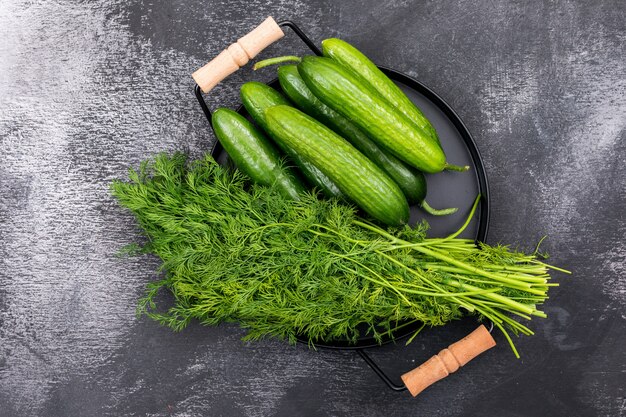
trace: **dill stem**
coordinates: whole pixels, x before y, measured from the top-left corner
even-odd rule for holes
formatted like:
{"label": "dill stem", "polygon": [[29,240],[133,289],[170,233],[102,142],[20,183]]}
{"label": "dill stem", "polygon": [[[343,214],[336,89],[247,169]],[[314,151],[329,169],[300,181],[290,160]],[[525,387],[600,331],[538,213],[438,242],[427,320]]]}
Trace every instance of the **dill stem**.
{"label": "dill stem", "polygon": [[503,326],[502,325],[498,323],[494,323],[497,328],[503,333],[515,355],[517,359],[520,359],[520,356],[510,336]]}
{"label": "dill stem", "polygon": [[[408,267],[401,262],[394,258],[377,249],[376,253],[385,257],[399,266],[405,268],[413,274],[419,277],[421,280],[426,282],[436,289],[443,292],[441,296],[446,295],[454,299],[457,294],[455,293],[445,292],[438,286],[413,269]],[[349,238],[333,229],[323,225],[315,224],[316,227],[320,227],[346,239],[352,242],[362,244],[365,242]],[[478,287],[472,287],[471,292],[473,296],[480,293],[486,293]],[[358,263],[361,267],[365,266],[350,258],[334,253],[338,256]],[[397,289],[386,281],[388,287],[392,288],[397,291]],[[472,312],[471,306],[463,306]],[[355,223],[361,223],[369,227],[370,226],[356,220]],[[521,290],[527,291],[530,289],[525,287]],[[413,292],[413,290],[404,290],[408,292]],[[493,294],[493,292],[489,292],[486,294]],[[513,302],[515,304],[523,305],[519,303]],[[506,296],[501,298],[506,300]],[[389,236],[395,239],[396,238],[390,235]],[[371,279],[370,277],[366,277],[366,279]],[[530,310],[528,314],[532,314]],[[511,283],[515,284],[512,280]],[[383,279],[381,276],[379,279]],[[406,298],[402,297],[407,301]],[[368,270],[372,272],[374,271]]]}
{"label": "dill stem", "polygon": [[522,324],[514,320],[510,317],[499,310],[495,310],[495,309],[489,306],[484,304],[483,300],[478,301],[479,306],[490,314],[492,314],[496,316],[500,319],[497,323],[503,324],[504,323],[508,324],[514,332],[519,332],[528,335],[533,335],[534,332]]}
{"label": "dill stem", "polygon": [[[457,266],[464,272],[468,272],[511,285],[518,289],[537,295],[545,295],[544,291],[532,288],[531,284],[520,282],[498,274],[485,271],[449,257],[427,248],[421,247],[402,240],[395,237],[377,227],[357,220],[355,223],[360,226],[377,233],[395,242],[401,243],[417,251],[450,264]],[[544,313],[526,306],[501,295],[492,293],[484,295],[527,314],[543,317]],[[416,272],[412,269],[386,254],[380,251],[375,251],[395,263],[406,268],[416,274]],[[422,279],[421,274],[417,274]],[[479,288],[471,286],[475,289]],[[474,206],[477,204],[476,200]],[[469,286],[470,284],[463,284]]]}
{"label": "dill stem", "polygon": [[[476,310],[482,315],[486,318],[493,322],[494,326],[495,326],[503,333],[515,355],[519,360],[520,356],[510,336],[502,324],[503,318],[507,318],[502,313],[498,314],[498,312],[480,303],[477,303]],[[518,325],[523,327],[525,327],[514,321],[512,322]]]}
{"label": "dill stem", "polygon": [[[440,291],[445,291],[421,274],[394,258],[378,250],[374,252],[386,258],[397,265],[406,270],[410,273],[416,276],[421,280],[427,283]],[[456,302],[461,306],[465,308],[469,311],[474,311],[473,307],[462,302],[456,297],[451,293],[447,293],[450,294],[450,299]]]}
{"label": "dill stem", "polygon": [[[510,288],[517,288],[523,290],[527,290],[528,285],[536,285],[540,284],[547,285],[545,279],[541,278],[537,279],[531,276],[522,276],[515,274],[517,275],[508,275],[512,278],[515,277],[522,281],[531,281],[527,278],[533,278],[532,281],[533,282],[526,285],[518,286],[516,280],[508,284],[513,286]],[[433,263],[425,263],[424,266],[426,269],[443,271],[457,273],[466,273],[466,270],[461,268]]]}
{"label": "dill stem", "polygon": [[[389,335],[405,327],[413,324],[420,321],[419,319],[415,319],[413,320],[407,321],[390,329],[382,334],[387,335]],[[425,322],[422,327],[425,326]]]}
{"label": "dill stem", "polygon": [[473,204],[469,214],[466,219],[464,223],[457,231],[450,235],[445,238],[445,240],[449,240],[453,239],[463,232],[467,227],[471,221],[479,203],[481,198],[481,194],[478,194]]}
{"label": "dill stem", "polygon": [[[501,288],[492,288],[484,289],[478,288],[477,290],[473,290],[469,291],[450,293],[456,296],[462,296],[479,295],[488,293],[492,293],[501,291]],[[404,286],[413,286],[414,284],[402,282],[398,283],[400,289],[410,293],[421,294],[421,292],[404,288]],[[426,293],[425,291],[422,295],[447,297],[450,294],[442,293]]]}
{"label": "dill stem", "polygon": [[532,260],[531,262],[534,263],[539,264],[547,268],[555,270],[566,274],[571,275],[572,273],[571,271],[567,270],[548,264],[546,264],[540,261],[536,260]]}
{"label": "dill stem", "polygon": [[474,250],[478,248],[475,240],[471,239],[466,239],[456,238],[452,240],[446,237],[447,238],[427,238],[422,241],[420,246],[426,246],[435,247],[444,246],[452,248],[465,249],[470,249]]}
{"label": "dill stem", "polygon": [[[529,307],[521,303],[512,300],[499,294],[493,293],[488,293],[483,295],[485,298],[489,298],[502,304],[510,306],[510,307],[530,315],[535,315],[537,310]],[[449,285],[460,287],[464,287],[474,292],[480,288],[465,283],[461,283],[455,280],[449,280]]]}
{"label": "dill stem", "polygon": [[[541,274],[545,274],[546,270],[545,267],[521,266],[500,265],[492,264],[483,264],[482,266],[487,269],[503,270],[510,271],[525,273],[532,273],[535,275]],[[531,277],[534,275],[529,275],[527,276]]]}
{"label": "dill stem", "polygon": [[532,317],[511,309],[498,303],[491,301],[485,300],[480,301],[487,306],[491,306],[510,313],[514,314],[527,320],[531,320],[533,318]]}
{"label": "dill stem", "polygon": [[[442,250],[447,250],[445,251],[449,253],[452,252],[474,252],[478,249],[476,247],[466,246],[461,247],[444,244],[440,244],[432,247]],[[422,246],[426,246],[428,245],[424,245]]]}
{"label": "dill stem", "polygon": [[406,341],[405,345],[406,345],[410,344],[419,333],[423,330],[426,325],[426,323],[423,323],[423,325],[413,333],[413,335]]}
{"label": "dill stem", "polygon": [[[518,282],[500,274],[489,272],[452,258],[448,256],[426,248],[414,248],[414,250],[456,266],[468,272],[486,277],[500,282],[512,284],[518,284]],[[531,284],[523,283],[528,287],[526,291],[532,292]]]}
{"label": "dill stem", "polygon": [[[451,276],[460,280],[473,282],[483,284],[493,285],[493,281],[475,278],[471,276],[467,275],[462,275],[454,274],[454,272]],[[537,297],[539,296],[533,295],[529,295],[529,297]]]}
{"label": "dill stem", "polygon": [[[354,223],[369,230],[377,233],[387,238],[393,242],[391,243],[400,243],[409,247],[416,251],[456,266],[468,272],[486,277],[501,282],[516,285],[518,281],[510,279],[506,276],[500,274],[492,273],[459,261],[437,251],[420,246],[411,243],[395,237],[376,226],[371,225],[357,220]],[[524,285],[524,290],[540,295],[540,293],[532,289],[530,284],[526,283],[519,283],[519,285]]]}
{"label": "dill stem", "polygon": [[393,243],[413,244],[412,243],[398,238],[385,231],[379,227],[374,225],[369,224],[359,220],[354,220],[354,224],[374,232],[388,239]]}

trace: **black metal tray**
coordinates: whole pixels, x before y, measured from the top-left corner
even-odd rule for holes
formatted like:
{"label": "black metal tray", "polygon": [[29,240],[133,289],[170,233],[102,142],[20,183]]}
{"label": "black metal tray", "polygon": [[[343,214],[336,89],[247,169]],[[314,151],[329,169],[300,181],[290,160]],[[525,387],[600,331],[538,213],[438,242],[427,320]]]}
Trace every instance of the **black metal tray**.
{"label": "black metal tray", "polygon": [[[481,195],[480,205],[470,224],[459,237],[485,241],[487,236],[489,220],[489,194],[487,178],[479,151],[470,133],[454,110],[440,97],[428,87],[408,75],[386,67],[378,67],[395,82],[420,109],[431,122],[437,131],[448,162],[457,165],[467,165],[471,168],[466,172],[444,172],[433,175],[426,175],[428,191],[426,199],[431,206],[436,208],[459,207],[458,212],[447,216],[431,216],[415,206],[411,208],[410,222],[414,224],[422,219],[426,219],[430,226],[429,237],[442,237],[457,231],[466,219],[477,195]],[[393,383],[389,378],[369,357],[363,349],[379,346],[381,344],[370,335],[365,334],[354,343],[345,340],[337,340],[330,342],[315,342],[314,346],[335,349],[355,349],[390,388],[397,391],[406,390],[404,386]],[[393,334],[383,339],[382,344],[407,337],[422,326],[419,322],[401,328]],[[321,55],[321,52],[307,36],[291,21],[281,21],[278,25],[291,28],[315,54]],[[210,125],[212,113],[199,86],[195,85],[195,95]],[[218,163],[229,164],[229,158],[220,143],[216,141],[211,153]],[[278,79],[266,83],[279,91],[281,91]],[[241,104],[236,111],[249,118],[249,114]],[[302,338],[301,343],[309,343],[308,339]]]}

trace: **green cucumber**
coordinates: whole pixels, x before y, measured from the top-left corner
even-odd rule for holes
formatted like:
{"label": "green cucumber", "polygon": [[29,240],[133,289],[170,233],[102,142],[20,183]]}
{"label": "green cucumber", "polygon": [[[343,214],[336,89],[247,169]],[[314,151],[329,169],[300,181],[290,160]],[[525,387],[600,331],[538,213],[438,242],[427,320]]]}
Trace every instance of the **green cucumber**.
{"label": "green cucumber", "polygon": [[442,215],[454,213],[458,209],[445,209],[439,210],[433,209],[424,201],[427,189],[425,177],[421,172],[409,167],[397,158],[382,149],[377,145],[353,123],[320,101],[311,91],[302,79],[295,65],[286,65],[278,68],[278,79],[285,95],[303,112],[321,122],[347,140],[357,149],[387,173],[401,188],[409,204],[418,204],[424,207],[424,210],[434,215]]}
{"label": "green cucumber", "polygon": [[296,152],[303,158],[317,167],[336,184],[343,193],[373,218],[387,225],[398,226],[407,223],[409,218],[409,207],[406,199],[399,186],[371,161],[339,135],[311,117],[292,107],[279,105],[267,109],[265,114],[269,131],[275,139]]}
{"label": "green cucumber", "polygon": [[[290,105],[289,101],[277,91],[268,85],[258,82],[246,82],[241,86],[240,95],[244,106],[253,119],[264,131],[269,133],[265,116],[265,110],[270,107],[277,105]],[[299,169],[305,178],[311,185],[319,190],[327,197],[335,197],[340,198],[344,195],[335,184],[315,166],[303,159],[289,148],[284,146],[279,142],[275,141],[279,147]]]}
{"label": "green cucumber", "polygon": [[416,125],[368,85],[361,82],[359,78],[346,68],[329,58],[310,56],[305,56],[298,65],[299,73],[312,92],[323,102],[334,110],[351,120],[379,145],[413,167],[427,173],[438,173],[446,168],[446,157],[440,145],[430,137],[428,133]]}
{"label": "green cucumber", "polygon": [[435,129],[430,122],[419,109],[394,82],[381,71],[374,63],[355,47],[340,39],[335,38],[331,38],[322,41],[322,52],[324,56],[331,58],[352,71],[361,78],[363,82],[367,83],[377,91],[401,112],[405,115],[418,126],[430,134],[432,138],[439,143],[439,139]]}
{"label": "green cucumber", "polygon": [[288,198],[299,199],[299,194],[307,190],[289,168],[285,167],[277,151],[273,146],[268,138],[264,135],[249,121],[237,112],[224,108],[219,108],[213,112],[212,123],[216,136],[238,169],[247,175],[256,183],[267,186],[275,184],[281,194]]}
{"label": "green cucumber", "polygon": [[300,110],[324,124],[344,138],[382,169],[400,186],[410,204],[422,201],[426,193],[425,182],[421,173],[414,171],[392,155],[386,153],[353,123],[320,101],[311,91],[303,81],[295,64],[278,67],[278,79],[285,94]]}
{"label": "green cucumber", "polygon": [[240,97],[244,106],[257,125],[267,132],[267,126],[264,111],[271,106],[280,105],[292,105],[284,96],[274,89],[266,84],[254,81],[250,81],[243,84],[240,89]]}

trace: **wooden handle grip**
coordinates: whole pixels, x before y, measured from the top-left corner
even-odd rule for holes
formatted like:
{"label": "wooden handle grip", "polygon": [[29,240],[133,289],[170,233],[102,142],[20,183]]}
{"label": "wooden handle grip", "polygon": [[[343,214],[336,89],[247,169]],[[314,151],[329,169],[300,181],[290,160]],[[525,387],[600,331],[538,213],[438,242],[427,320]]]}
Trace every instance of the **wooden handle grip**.
{"label": "wooden handle grip", "polygon": [[452,344],[416,368],[402,375],[401,378],[411,394],[415,397],[421,392],[429,386],[456,371],[477,356],[496,345],[495,341],[484,325],[481,325],[466,337]]}
{"label": "wooden handle grip", "polygon": [[205,94],[209,91],[225,78],[243,66],[265,48],[277,40],[283,37],[284,33],[272,17],[269,17],[253,30],[223,51],[215,58],[192,74],[193,78]]}

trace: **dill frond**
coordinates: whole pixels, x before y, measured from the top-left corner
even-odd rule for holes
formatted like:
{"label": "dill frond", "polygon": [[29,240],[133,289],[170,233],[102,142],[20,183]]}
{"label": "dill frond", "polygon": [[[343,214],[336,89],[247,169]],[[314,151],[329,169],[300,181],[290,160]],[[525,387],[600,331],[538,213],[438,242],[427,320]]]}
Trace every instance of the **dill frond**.
{"label": "dill frond", "polygon": [[[274,188],[254,185],[241,173],[220,167],[211,157],[189,163],[182,153],[170,156],[162,154],[129,172],[130,182],[114,181],[110,190],[120,203],[134,214],[147,239],[145,246],[131,245],[124,253],[152,253],[161,258],[165,279],[149,284],[146,295],[139,302],[138,311],[176,330],[181,330],[195,318],[207,326],[225,322],[237,322],[247,329],[247,341],[272,336],[295,342],[297,336],[305,336],[311,341],[356,340],[364,328],[379,341],[402,322],[419,321],[425,326],[439,326],[471,312],[493,321],[503,332],[530,334],[530,329],[511,317],[546,316],[536,308],[547,298],[549,266],[537,260],[537,253],[528,255],[503,246],[475,245],[473,241],[455,238],[433,239],[426,238],[427,222],[411,227],[385,229],[359,217],[354,207],[336,200],[323,200],[313,193],[306,194],[298,201],[286,200]],[[175,305],[161,313],[153,299],[163,287],[174,294]]]}

